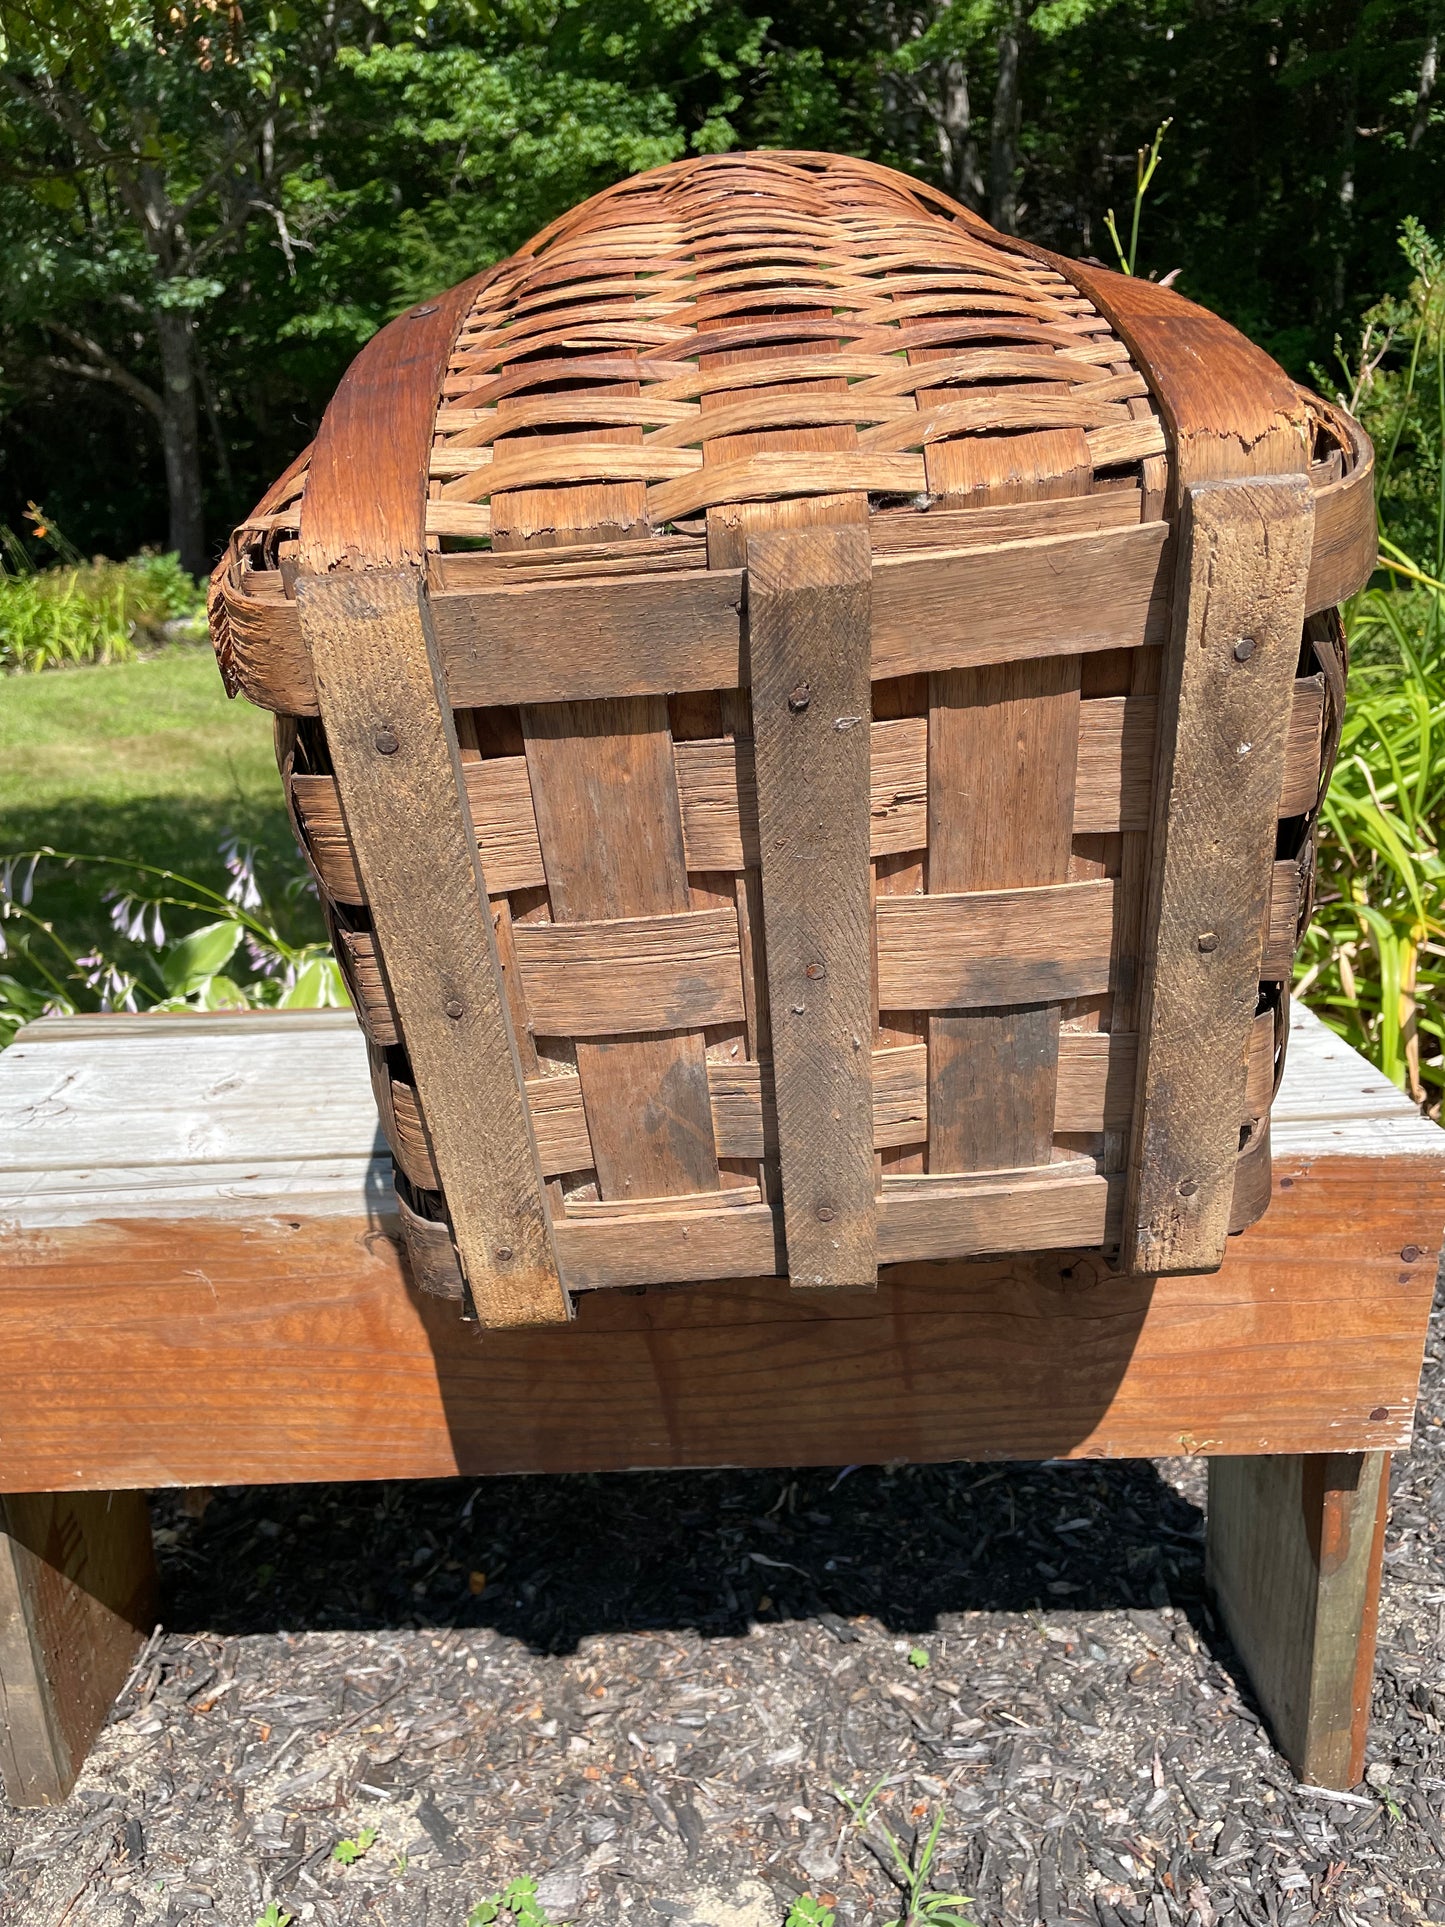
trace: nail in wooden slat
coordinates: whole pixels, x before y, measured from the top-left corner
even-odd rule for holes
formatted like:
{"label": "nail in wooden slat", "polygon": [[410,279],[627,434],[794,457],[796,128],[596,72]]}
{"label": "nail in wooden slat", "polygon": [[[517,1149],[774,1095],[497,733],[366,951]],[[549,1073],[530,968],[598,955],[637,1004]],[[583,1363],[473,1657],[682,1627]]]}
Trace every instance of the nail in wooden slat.
{"label": "nail in wooden slat", "polygon": [[869,548],[866,530],[855,526],[752,534],[748,539],[750,651],[768,988],[771,1005],[779,1151],[790,1280],[803,1288],[861,1287],[876,1283],[877,1233],[871,1087],[872,1005],[869,848]]}
{"label": "nail in wooden slat", "polygon": [[455,732],[417,573],[397,571],[301,578],[297,596],[345,814],[442,1183],[465,1276],[483,1325],[508,1326],[565,1322],[569,1307],[557,1272],[537,1155],[522,1087],[522,1071],[505,1004],[485,884],[466,798]]}

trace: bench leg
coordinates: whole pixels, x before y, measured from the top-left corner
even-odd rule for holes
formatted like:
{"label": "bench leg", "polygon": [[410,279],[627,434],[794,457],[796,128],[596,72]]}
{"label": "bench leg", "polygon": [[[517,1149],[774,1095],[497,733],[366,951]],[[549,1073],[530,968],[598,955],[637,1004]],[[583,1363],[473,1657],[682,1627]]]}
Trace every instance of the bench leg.
{"label": "bench leg", "polygon": [[1212,1458],[1209,1463],[1206,1564],[1208,1585],[1280,1748],[1304,1782],[1343,1790],[1362,1778],[1373,1673],[1390,1459],[1386,1452]]}
{"label": "bench leg", "polygon": [[128,1491],[0,1496],[0,1772],[8,1800],[16,1806],[51,1805],[65,1800],[154,1619],[156,1579],[148,1513],[143,1494]]}

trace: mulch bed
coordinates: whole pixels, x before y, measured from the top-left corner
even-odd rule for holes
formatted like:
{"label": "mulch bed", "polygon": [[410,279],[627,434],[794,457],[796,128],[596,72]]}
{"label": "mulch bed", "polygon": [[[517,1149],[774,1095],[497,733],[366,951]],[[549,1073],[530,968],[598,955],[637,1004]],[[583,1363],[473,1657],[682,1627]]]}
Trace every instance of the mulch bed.
{"label": "mulch bed", "polygon": [[[906,1845],[943,1810],[935,1884],[971,1895],[980,1927],[1062,1922],[1117,1927],[1445,1922],[1445,1373],[1444,1312],[1438,1314],[1413,1454],[1396,1469],[1368,1779],[1348,1796],[1299,1788],[1273,1749],[1202,1588],[1203,1465],[1197,1461],[705,1473],[253,1489],[156,1497],[166,1614],[70,1802],[54,1812],[0,1813],[0,1920],[7,1927],[251,1927],[270,1903],[317,1927],[463,1927],[468,1907],[523,1873],[536,1877],[552,1920],[650,1927],[779,1927],[797,1894],[834,1895],[839,1927],[880,1927],[900,1911],[879,1829],[855,1827],[841,1801],[884,1781],[873,1811]],[[376,1839],[348,1865],[332,1849],[365,1827]]]}

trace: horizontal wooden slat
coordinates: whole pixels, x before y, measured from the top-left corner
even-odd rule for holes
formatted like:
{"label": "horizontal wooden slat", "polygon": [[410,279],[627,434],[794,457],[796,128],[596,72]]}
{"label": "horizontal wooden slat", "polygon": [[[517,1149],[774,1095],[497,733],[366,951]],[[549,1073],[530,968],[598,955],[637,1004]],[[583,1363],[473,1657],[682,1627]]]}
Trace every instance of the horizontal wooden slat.
{"label": "horizontal wooden slat", "polygon": [[1307,813],[1315,807],[1319,792],[1325,688],[1324,675],[1318,674],[1295,680],[1285,755],[1285,770],[1279,814],[1283,818]]}
{"label": "horizontal wooden slat", "polygon": [[882,1264],[990,1253],[1104,1245],[1118,1238],[1122,1198],[1122,1177],[1106,1178],[1087,1159],[1028,1170],[961,1176],[884,1177],[879,1217],[879,1253]]}
{"label": "horizontal wooden slat", "polygon": [[[1035,1170],[933,1179],[885,1178],[879,1206],[879,1262],[897,1263],[1009,1251],[1030,1251],[1098,1245],[1116,1236],[1123,1181],[1102,1177],[1086,1159]],[[695,1206],[656,1214],[564,1217],[554,1226],[559,1256],[572,1290],[607,1289],[656,1283],[773,1274],[784,1267],[781,1233],[770,1206],[751,1204],[740,1207]]]}
{"label": "horizontal wooden slat", "polygon": [[[747,686],[749,677],[741,619],[742,573],[722,570],[585,583],[542,583],[433,594],[432,610],[452,701],[458,706],[575,700]],[[1169,581],[1162,560],[1168,529],[1160,522],[967,549],[886,554],[874,559],[872,593],[873,678],[992,661],[1135,646],[1163,639]],[[559,635],[575,646],[557,650]]]}
{"label": "horizontal wooden slat", "polygon": [[1116,530],[1007,544],[991,549],[878,557],[874,563],[872,597],[873,677],[879,678],[1059,654],[1075,654],[1161,642],[1166,634],[1170,575],[1164,564],[1168,525],[1157,522]]}
{"label": "horizontal wooden slat", "polygon": [[[1081,703],[1073,834],[1077,836],[1147,828],[1154,750],[1155,698],[1145,697],[1092,698]],[[675,756],[688,870],[731,871],[757,866],[756,797],[751,743],[746,739],[678,741]],[[545,884],[525,758],[506,756],[467,762],[463,772],[488,887],[493,896]],[[871,729],[871,853],[874,857],[925,848],[927,718],[905,717],[875,722]],[[335,901],[356,906],[364,901],[333,777],[297,774],[291,786],[321,878]],[[1282,817],[1312,809],[1317,794],[1323,706],[1323,678],[1315,676],[1296,681],[1288,738]]]}
{"label": "horizontal wooden slat", "polygon": [[1378,543],[1374,498],[1374,454],[1368,439],[1359,425],[1341,411],[1330,410],[1332,422],[1344,430],[1354,443],[1350,473],[1314,492],[1313,543],[1306,589],[1305,614],[1313,614],[1347,600],[1367,581],[1375,565]]}
{"label": "horizontal wooden slat", "polygon": [[879,1004],[882,1009],[899,1011],[966,1009],[1006,1004],[1059,1003],[1108,989],[1114,894],[1111,878],[1039,888],[879,899],[877,906]]}
{"label": "horizontal wooden slat", "polygon": [[[1107,879],[1040,890],[879,899],[880,1007],[886,1009],[971,1008],[994,1002],[1056,1001],[1106,990],[1113,883]],[[677,1026],[641,1021],[657,1008],[658,986],[644,977],[626,979],[632,987],[624,996],[614,963],[599,964],[594,974],[618,984],[608,1016],[633,1015],[605,1032],[594,1028],[582,994],[559,988],[560,1008],[579,1017],[584,1029],[532,1017],[536,1032],[560,1035],[625,1034],[636,1027],[691,1028],[695,1023],[731,1021],[742,1012],[729,967],[717,962],[714,985],[729,1018],[689,1018]],[[1261,979],[1286,982],[1292,974],[1299,901],[1299,871],[1293,860],[1274,864]],[[389,1046],[399,1040],[369,932],[341,933],[365,1028],[376,1043]],[[734,913],[723,909],[687,914],[687,919],[706,917],[731,930],[734,959],[738,955]],[[1090,987],[1059,991],[1018,988],[1060,981],[1086,983]],[[516,925],[518,933],[618,926]],[[1107,1128],[1096,1123],[1057,1123],[1059,1132]],[[754,1150],[725,1150],[719,1141],[719,1155],[755,1156]],[[1048,905],[1019,901],[1048,895],[1062,900]],[[550,1171],[584,1168],[571,1161],[547,1166]],[[543,967],[555,984],[560,963]],[[636,919],[638,925],[679,919]],[[730,1075],[743,1076],[747,1067],[732,1066]],[[559,1092],[549,1101],[566,1109]],[[944,1002],[925,1001],[937,993]]]}
{"label": "horizontal wooden slat", "polygon": [[[1132,1108],[1137,1039],[1130,1033],[1064,1031],[1060,1034],[1055,1133],[1088,1135],[1126,1125]],[[717,1155],[753,1161],[774,1153],[764,1122],[771,1114],[770,1065],[712,1060],[707,1066]],[[874,1143],[876,1149],[923,1144],[927,1135],[927,1046],[920,1044],[873,1050]],[[578,1076],[568,1072],[528,1079],[526,1090],[543,1171],[550,1176],[590,1169],[592,1154]],[[1257,1019],[1252,1033],[1243,1124],[1264,1114],[1270,1104],[1274,1067],[1274,1013],[1267,1011]],[[407,1175],[424,1188],[436,1188],[411,1087],[393,1082],[393,1104]]]}
{"label": "horizontal wooden slat", "polygon": [[1292,975],[1300,905],[1301,879],[1297,863],[1287,859],[1278,861],[1273,865],[1272,884],[1268,898],[1264,945],[1260,967],[1260,976],[1263,981],[1287,981]]}
{"label": "horizontal wooden slat", "polygon": [[659,916],[576,923],[515,923],[513,938],[530,1027],[536,1034],[591,1037],[692,1029],[739,1020],[744,1014],[738,927],[735,911],[719,908]]}

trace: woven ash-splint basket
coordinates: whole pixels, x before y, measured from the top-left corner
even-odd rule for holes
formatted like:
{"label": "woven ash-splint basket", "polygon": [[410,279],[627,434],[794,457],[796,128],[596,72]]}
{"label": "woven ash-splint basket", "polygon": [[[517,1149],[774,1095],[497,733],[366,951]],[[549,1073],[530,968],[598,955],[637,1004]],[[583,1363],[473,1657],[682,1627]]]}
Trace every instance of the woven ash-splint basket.
{"label": "woven ash-splint basket", "polygon": [[1334,605],[1366,578],[1374,556],[1370,445],[1353,421],[1304,392],[1230,327],[1170,291],[1043,254],[903,176],[849,159],[766,153],[683,162],[625,182],[561,219],[513,258],[394,321],[356,358],[307,450],[236,533],[213,581],[212,627],[227,687],[276,712],[281,775],[367,1038],[415,1276],[498,1326],[562,1320],[583,1289],[782,1273],[799,1289],[872,1285],[880,1265],[1022,1250],[1094,1248],[1141,1272],[1209,1269],[1269,1195],[1268,1111],[1283,1053],[1291,957],[1309,908],[1313,825],[1341,723],[1345,649]]}

